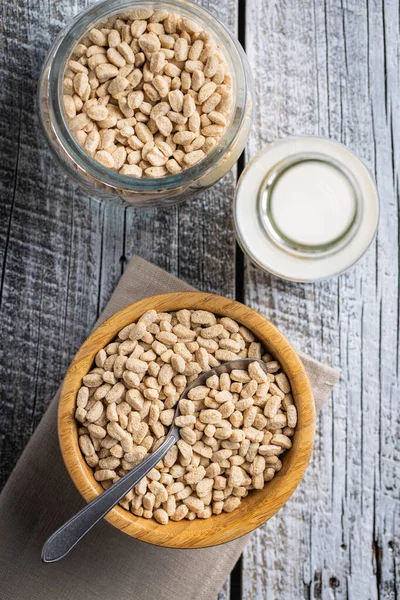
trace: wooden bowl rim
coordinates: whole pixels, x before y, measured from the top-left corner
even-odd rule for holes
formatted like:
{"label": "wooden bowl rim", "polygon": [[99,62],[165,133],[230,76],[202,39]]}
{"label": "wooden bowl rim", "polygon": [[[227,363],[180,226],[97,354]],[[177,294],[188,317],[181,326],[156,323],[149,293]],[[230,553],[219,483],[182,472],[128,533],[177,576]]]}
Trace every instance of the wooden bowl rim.
{"label": "wooden bowl rim", "polygon": [[298,414],[298,423],[291,450],[285,453],[282,470],[262,490],[252,491],[242,502],[239,508],[231,513],[223,513],[204,520],[172,522],[164,525],[136,516],[117,505],[106,517],[107,521],[120,530],[140,540],[156,545],[177,548],[201,548],[225,543],[249,533],[270,518],[285,504],[300,482],[308,465],[313,446],[315,429],[315,406],[311,386],[301,359],[282,333],[265,317],[243,304],[222,296],[201,292],[173,292],[148,297],[129,305],[112,315],[92,332],[79,349],[66,374],[60,396],[58,415],[58,430],[60,446],[64,462],[73,482],[80,493],[88,503],[104,490],[93,476],[93,471],[85,462],[78,444],[77,423],[74,416],[76,395],[82,381],[82,376],[90,370],[97,351],[111,341],[124,326],[136,320],[147,310],[154,308],[159,312],[168,312],[184,308],[210,311],[223,316],[229,316],[254,332],[272,354],[279,358],[290,380]]}

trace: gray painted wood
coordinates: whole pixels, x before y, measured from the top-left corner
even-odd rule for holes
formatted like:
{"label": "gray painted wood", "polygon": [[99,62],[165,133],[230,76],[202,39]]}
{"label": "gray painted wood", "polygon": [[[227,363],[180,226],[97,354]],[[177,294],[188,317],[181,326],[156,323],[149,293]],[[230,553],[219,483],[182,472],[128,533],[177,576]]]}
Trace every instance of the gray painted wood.
{"label": "gray painted wood", "polygon": [[299,348],[341,369],[342,377],[330,403],[319,415],[314,455],[305,479],[282,511],[257,531],[243,556],[243,600],[354,599],[394,599],[399,596],[400,482],[399,337],[399,258],[398,220],[400,155],[399,150],[400,117],[399,2],[343,1],[263,2],[247,0],[247,50],[255,76],[257,102],[254,125],[248,148],[248,158],[275,138],[296,134],[324,135],[343,142],[363,159],[376,177],[382,203],[382,214],[377,240],[357,266],[341,277],[313,285],[291,284],[262,273],[246,262],[245,301],[271,318]]}
{"label": "gray painted wood", "polygon": [[[400,116],[399,47],[399,6],[395,0],[263,1],[247,0],[246,46],[255,75],[257,97],[254,126],[248,149],[248,158],[272,139],[292,134],[321,134],[342,141],[361,156],[376,175],[384,209],[377,241],[355,268],[339,278],[312,286],[289,284],[266,275],[246,263],[244,300],[273,319],[299,348],[342,369],[342,380],[331,403],[320,414],[314,458],[304,481],[284,510],[256,533],[243,558],[243,600],[340,599],[395,599],[399,596],[400,566],[399,446],[398,263],[398,188]],[[202,289],[235,297],[235,248],[230,212],[236,176],[234,171],[211,190],[186,205],[170,209],[127,210],[99,203],[70,183],[49,154],[39,128],[35,108],[36,85],[44,54],[61,27],[86,4],[83,0],[50,2],[1,0],[0,105],[1,196],[0,209],[0,457],[0,485],[4,483],[57,388],[71,358],[106,303],[128,259],[136,252]],[[239,11],[236,0],[202,1],[234,31]],[[218,600],[227,600],[230,594],[228,581]]]}
{"label": "gray painted wood", "polygon": [[[128,259],[136,252],[178,275],[199,288],[233,296],[235,289],[234,266],[235,249],[230,216],[230,206],[236,178],[235,169],[213,189],[187,205],[169,210],[134,211],[99,203],[68,181],[49,153],[39,127],[36,111],[36,86],[46,51],[62,26],[88,4],[85,0],[52,2],[45,0],[39,4],[31,0],[12,1],[3,0],[0,4],[2,26],[0,66],[1,79],[0,144],[1,157],[0,248],[1,281],[0,294],[0,390],[0,488],[4,483],[53,396],[73,355],[86,336],[109,298]],[[234,31],[237,23],[237,0],[205,0],[200,3],[211,9]],[[228,581],[219,600],[229,597]]]}
{"label": "gray painted wood", "polygon": [[[41,66],[48,47],[62,26],[86,4],[83,0],[73,4],[66,0],[55,3],[45,0],[40,7],[29,0],[17,4],[3,0],[3,32],[0,70],[5,85],[1,89],[1,141],[2,163],[0,219],[1,311],[2,334],[0,344],[2,377],[0,453],[4,460],[1,471],[2,485],[61,381],[66,367],[107,301],[129,257],[136,252],[182,277],[197,287],[234,296],[234,248],[230,214],[230,205],[236,178],[234,170],[215,187],[190,203],[170,210],[127,210],[107,204],[100,204],[70,182],[50,155],[39,127],[36,111],[36,88]],[[237,18],[236,0],[217,2],[203,0],[202,4],[210,8],[234,30]]]}

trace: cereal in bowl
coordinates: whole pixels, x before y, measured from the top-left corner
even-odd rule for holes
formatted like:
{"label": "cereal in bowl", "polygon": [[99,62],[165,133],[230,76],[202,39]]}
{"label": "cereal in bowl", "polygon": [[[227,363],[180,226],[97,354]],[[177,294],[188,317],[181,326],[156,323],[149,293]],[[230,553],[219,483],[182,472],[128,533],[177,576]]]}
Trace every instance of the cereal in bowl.
{"label": "cereal in bowl", "polygon": [[[119,504],[137,516],[154,519],[162,524],[183,519],[208,518],[214,515],[235,510],[251,490],[263,488],[282,467],[281,455],[293,445],[291,441],[297,422],[297,415],[288,380],[279,363],[266,353],[251,331],[230,318],[217,316],[207,310],[182,310],[171,313],[146,312],[138,321],[123,328],[116,339],[97,353],[94,368],[85,376],[77,397],[76,418],[79,422],[79,445],[88,465],[94,469],[94,477],[106,490],[162,444],[173,422],[179,427],[181,438],[146,476]],[[187,386],[201,374],[223,363],[242,358],[263,359],[267,373],[257,361],[249,363],[247,369],[233,369],[230,373],[210,374],[204,385],[195,386],[181,398]],[[175,420],[175,408],[179,401],[180,414]]]}

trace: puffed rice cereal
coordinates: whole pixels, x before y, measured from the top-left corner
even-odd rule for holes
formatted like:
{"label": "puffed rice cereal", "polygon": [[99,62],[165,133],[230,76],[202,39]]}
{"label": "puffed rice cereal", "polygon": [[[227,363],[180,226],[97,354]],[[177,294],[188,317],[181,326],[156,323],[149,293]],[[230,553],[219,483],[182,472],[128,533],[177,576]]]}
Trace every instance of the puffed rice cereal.
{"label": "puffed rice cereal", "polygon": [[112,17],[95,27],[75,46],[64,72],[63,99],[64,108],[71,132],[87,154],[104,167],[134,178],[148,177],[155,178],[178,173],[200,162],[217,144],[229,123],[232,101],[232,82],[227,63],[217,42],[197,23],[179,15],[162,9],[138,8]]}
{"label": "puffed rice cereal", "polygon": [[[279,363],[266,353],[252,332],[228,317],[219,317],[208,311],[186,309],[171,313],[145,312],[138,321],[123,328],[116,339],[98,352],[92,370],[85,376],[77,396],[75,417],[79,423],[79,445],[87,464],[94,469],[94,477],[106,490],[161,445],[174,421],[176,405],[179,401],[180,414],[174,422],[180,429],[181,438],[148,474],[119,504],[139,517],[153,518],[161,524],[184,519],[206,518],[236,509],[251,490],[263,488],[282,467],[281,456],[291,445],[297,422],[297,411],[291,394],[290,383]],[[245,370],[236,369],[220,375],[210,374],[204,385],[198,385],[189,390],[186,397],[180,398],[187,386],[200,375],[224,362],[241,358],[263,359],[267,373],[256,360]]]}

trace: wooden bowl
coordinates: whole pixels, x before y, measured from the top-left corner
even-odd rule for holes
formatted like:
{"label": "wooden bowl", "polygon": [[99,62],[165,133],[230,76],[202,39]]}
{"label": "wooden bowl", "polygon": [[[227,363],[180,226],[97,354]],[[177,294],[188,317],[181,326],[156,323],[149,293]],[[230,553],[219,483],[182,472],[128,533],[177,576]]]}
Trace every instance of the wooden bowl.
{"label": "wooden bowl", "polygon": [[291,449],[283,455],[281,471],[261,490],[253,490],[235,511],[212,516],[208,519],[184,520],[161,525],[155,521],[136,516],[119,506],[110,511],[106,518],[111,524],[125,533],[143,541],[157,545],[176,548],[200,548],[228,542],[253,530],[273,516],[285,503],[297,487],[307,467],[313,446],[315,427],[315,407],[310,383],[300,358],[281,332],[268,320],[255,311],[240,303],[224,297],[200,292],[183,292],[158,295],[141,300],[116,313],[97,328],[84,343],[75,357],[66,375],[61,393],[58,417],[58,427],[61,450],[66,467],[76,487],[88,503],[104,490],[94,478],[92,469],[85,462],[78,444],[77,422],[74,417],[76,397],[84,375],[91,369],[96,353],[114,339],[118,332],[125,326],[136,320],[149,309],[165,312],[183,309],[201,309],[208,310],[218,315],[231,317],[251,330],[269,351],[281,364],[290,381],[298,415],[298,422]]}

